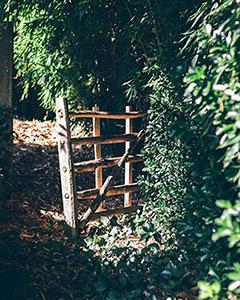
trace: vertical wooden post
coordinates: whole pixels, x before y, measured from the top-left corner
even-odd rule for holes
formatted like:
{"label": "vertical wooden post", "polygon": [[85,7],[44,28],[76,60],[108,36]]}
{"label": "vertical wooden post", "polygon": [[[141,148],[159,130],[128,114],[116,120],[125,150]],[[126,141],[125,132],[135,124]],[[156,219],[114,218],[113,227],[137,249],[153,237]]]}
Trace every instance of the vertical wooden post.
{"label": "vertical wooden post", "polygon": [[57,129],[58,148],[59,156],[59,160],[61,180],[64,217],[67,224],[71,227],[72,234],[75,238],[77,235],[77,218],[76,195],[76,188],[74,171],[72,151],[70,130],[69,123],[68,110],[67,103],[66,99],[61,97],[56,99],[56,107]]}
{"label": "vertical wooden post", "polygon": [[1,137],[0,148],[0,175],[4,175],[0,177],[0,199],[6,200],[10,195],[11,188],[12,168],[12,147],[13,141],[12,134],[13,128],[12,103],[12,81],[13,59],[13,27],[12,23],[8,22],[0,25],[0,133]]}
{"label": "vertical wooden post", "polygon": [[[125,164],[125,184],[131,184],[132,182],[132,163],[128,162],[126,163]],[[133,123],[132,119],[128,118],[126,118],[126,125],[125,123],[126,128],[125,130],[126,134],[129,134],[133,132]],[[132,193],[128,193],[124,194],[124,207],[130,207],[132,204]],[[131,146],[131,142],[126,142],[125,147],[125,151],[127,151]],[[130,106],[126,106],[126,112],[130,112],[132,111],[132,107]]]}
{"label": "vertical wooden post", "polygon": [[[102,187],[103,182],[102,171],[102,167],[98,167],[95,171],[95,187],[99,189]],[[101,135],[100,118],[93,118],[93,136],[99,136]],[[101,144],[98,144],[94,145],[94,151],[95,159],[98,159],[102,157],[101,148]],[[104,210],[103,209],[103,207],[102,202],[97,210],[97,212]],[[99,111],[99,107],[97,106],[96,106],[91,109],[94,111]]]}

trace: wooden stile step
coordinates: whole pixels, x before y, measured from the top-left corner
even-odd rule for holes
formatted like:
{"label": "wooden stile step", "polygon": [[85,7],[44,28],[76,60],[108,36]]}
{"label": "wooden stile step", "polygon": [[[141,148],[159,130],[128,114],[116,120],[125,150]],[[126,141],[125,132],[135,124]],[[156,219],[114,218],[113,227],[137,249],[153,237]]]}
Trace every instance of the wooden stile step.
{"label": "wooden stile step", "polygon": [[119,113],[114,113],[102,111],[86,111],[88,110],[84,111],[69,112],[69,117],[76,118],[93,118],[112,119],[121,119],[132,118],[130,119],[136,118],[140,118],[145,116],[147,114],[138,112]]}
{"label": "wooden stile step", "polygon": [[[120,185],[112,187],[107,191],[106,196],[110,196],[121,195],[125,193],[129,193],[138,192],[139,190],[139,185],[136,183],[132,183],[134,184],[124,185]],[[80,191],[77,192],[77,198],[80,199],[94,199],[97,195],[99,191],[99,189],[94,188],[96,189],[92,189]]]}
{"label": "wooden stile step", "polygon": [[[93,171],[98,167],[106,168],[111,167],[117,164],[121,157],[115,157],[111,158],[101,158],[99,159],[86,161],[74,164],[74,168],[75,172],[81,173],[82,172],[89,172]],[[143,156],[141,155],[138,155],[134,156],[129,156],[127,160],[127,162],[135,163],[144,161],[143,160]]]}
{"label": "wooden stile step", "polygon": [[142,206],[138,205],[140,206],[135,206],[119,208],[115,209],[108,210],[93,214],[90,218],[90,221],[95,221],[101,218],[102,217],[106,217],[117,216],[123,214],[130,214],[136,212],[138,211],[136,210],[142,210]]}
{"label": "wooden stile step", "polygon": [[136,141],[137,139],[137,133],[133,133],[131,134],[123,134],[119,135],[101,136],[92,137],[76,138],[71,138],[71,142],[74,144],[88,145],[97,144],[105,144],[122,143],[128,141]]}

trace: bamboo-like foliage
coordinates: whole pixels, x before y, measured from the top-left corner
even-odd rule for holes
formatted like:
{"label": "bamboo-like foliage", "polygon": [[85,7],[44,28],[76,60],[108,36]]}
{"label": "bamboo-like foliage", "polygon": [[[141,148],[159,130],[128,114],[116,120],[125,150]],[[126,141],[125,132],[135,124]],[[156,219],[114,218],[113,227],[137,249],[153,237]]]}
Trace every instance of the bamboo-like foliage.
{"label": "bamboo-like foliage", "polygon": [[[15,64],[19,79],[23,85],[24,97],[27,97],[30,89],[35,88],[39,90],[39,98],[46,110],[54,110],[55,98],[64,94],[70,100],[70,104],[74,110],[78,107],[89,108],[97,103],[103,110],[123,111],[127,102],[135,102],[138,107],[148,107],[149,88],[144,87],[152,76],[148,70],[156,60],[161,60],[162,52],[168,52],[177,47],[169,37],[176,36],[180,30],[182,21],[178,9],[179,1],[175,0],[174,2],[153,0],[145,1],[134,0],[110,1],[106,0],[76,1],[63,1],[59,0],[49,1],[38,0],[33,2],[28,0],[23,1],[9,0],[6,5],[6,18],[13,18],[16,26],[15,51]],[[185,11],[191,1],[183,0],[179,9]],[[174,56],[169,56],[168,64],[175,63]]]}

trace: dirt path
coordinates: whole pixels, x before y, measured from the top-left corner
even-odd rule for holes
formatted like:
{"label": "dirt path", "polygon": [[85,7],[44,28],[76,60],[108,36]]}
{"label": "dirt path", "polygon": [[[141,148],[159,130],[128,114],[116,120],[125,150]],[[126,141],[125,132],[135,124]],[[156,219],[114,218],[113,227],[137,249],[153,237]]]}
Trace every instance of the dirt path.
{"label": "dirt path", "polygon": [[[39,211],[48,211],[62,213],[62,206],[60,180],[57,145],[55,134],[54,125],[52,122],[28,121],[23,122],[18,120],[14,120],[14,129],[15,133],[14,144],[14,174],[15,178],[14,191],[25,199],[31,199],[31,204],[30,206],[34,208],[35,203]],[[75,151],[75,155],[79,161],[84,158],[91,157],[92,148],[84,147]],[[92,174],[86,173],[81,178],[81,184],[80,188],[86,188],[90,185],[94,185],[94,178]],[[80,211],[85,209],[86,204],[82,208],[80,204]],[[15,193],[12,197],[15,198]]]}
{"label": "dirt path", "polygon": [[[75,297],[80,298],[82,284],[77,277],[78,273],[84,268],[84,264],[88,265],[84,258],[79,259],[73,254],[75,250],[72,243],[65,238],[63,224],[43,214],[42,211],[48,211],[61,213],[62,209],[57,149],[53,123],[49,122],[29,121],[24,122],[14,119],[14,182],[12,198],[6,204],[0,203],[0,299],[8,300],[13,299],[69,299]],[[74,280],[79,282],[79,290],[74,288]],[[89,151],[89,149],[84,149],[77,154],[86,156],[85,150]],[[89,178],[83,178],[82,182],[89,181]],[[68,268],[62,268],[65,264]]]}
{"label": "dirt path", "polygon": [[[64,234],[64,225],[41,212],[46,211],[61,213],[62,207],[58,161],[58,156],[53,124],[49,122],[29,121],[24,122],[14,119],[14,182],[12,198],[6,204],[0,203],[0,299],[5,300],[40,299],[44,300],[53,299],[106,299],[99,295],[99,286],[94,287],[103,270],[100,262],[91,251],[85,251],[83,256],[81,249],[84,242],[81,238],[76,242],[68,240]],[[88,173],[81,177],[80,188],[88,188],[94,185],[92,174]],[[75,156],[78,160],[91,158],[92,154],[91,150],[86,147],[79,151],[75,152]],[[105,270],[102,276],[112,278],[113,274]],[[80,211],[85,210],[87,206],[80,206]],[[114,278],[112,284],[118,282]],[[120,275],[116,273],[116,278]]]}

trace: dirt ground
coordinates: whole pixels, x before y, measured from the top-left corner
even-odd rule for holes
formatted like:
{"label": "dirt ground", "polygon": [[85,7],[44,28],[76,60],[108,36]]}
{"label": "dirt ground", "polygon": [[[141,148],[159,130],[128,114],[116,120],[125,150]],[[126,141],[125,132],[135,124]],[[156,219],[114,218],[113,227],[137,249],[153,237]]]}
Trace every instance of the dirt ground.
{"label": "dirt ground", "polygon": [[[64,235],[64,222],[59,222],[52,216],[62,214],[62,206],[57,147],[53,123],[49,121],[44,122],[36,121],[22,121],[14,119],[14,180],[12,198],[6,203],[0,203],[0,299],[6,300],[37,299],[101,299],[95,298],[91,284],[86,286],[86,278],[78,276],[85,273],[91,282],[96,276],[95,269],[99,268],[99,262],[96,262],[91,253],[87,253],[81,258],[73,243]],[[92,173],[87,173],[77,180],[79,189],[86,189],[94,186],[94,177]],[[92,158],[92,149],[85,146],[83,148],[74,150],[74,156],[78,161]],[[85,211],[89,203],[85,202],[79,205],[79,213]],[[85,285],[84,298],[80,288]],[[115,198],[115,204],[122,200]],[[82,242],[79,238],[78,244]]]}

